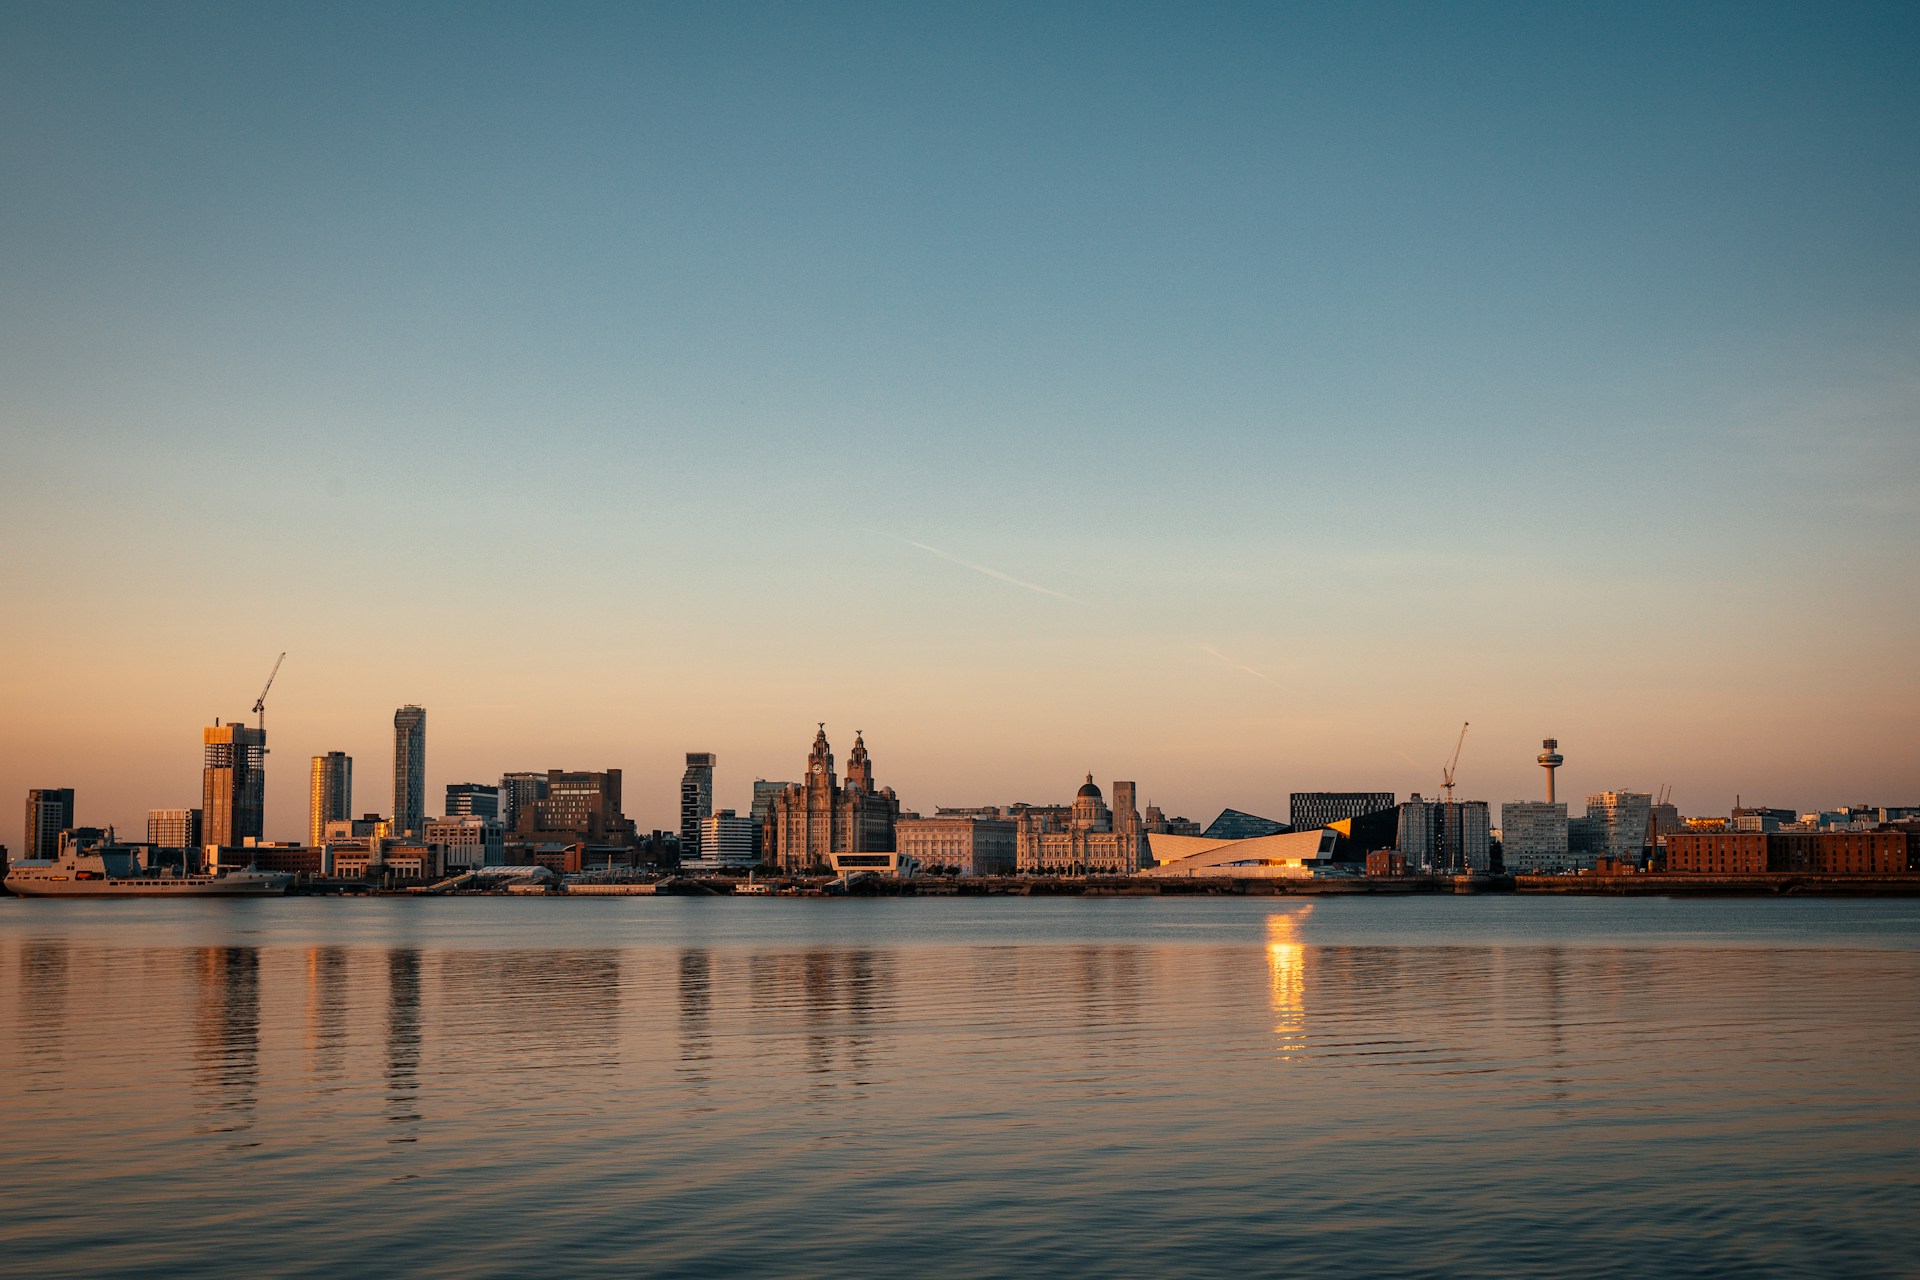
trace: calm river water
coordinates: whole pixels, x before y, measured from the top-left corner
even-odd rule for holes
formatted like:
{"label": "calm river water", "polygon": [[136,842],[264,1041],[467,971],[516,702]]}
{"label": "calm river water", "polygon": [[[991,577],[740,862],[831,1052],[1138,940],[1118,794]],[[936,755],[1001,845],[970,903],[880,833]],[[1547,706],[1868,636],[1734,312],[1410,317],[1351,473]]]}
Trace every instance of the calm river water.
{"label": "calm river water", "polygon": [[1920,1265],[1920,902],[1455,899],[421,900],[92,903],[0,899],[1,1271],[8,1274],[441,1275],[616,1274],[1397,1275],[1913,1275]]}

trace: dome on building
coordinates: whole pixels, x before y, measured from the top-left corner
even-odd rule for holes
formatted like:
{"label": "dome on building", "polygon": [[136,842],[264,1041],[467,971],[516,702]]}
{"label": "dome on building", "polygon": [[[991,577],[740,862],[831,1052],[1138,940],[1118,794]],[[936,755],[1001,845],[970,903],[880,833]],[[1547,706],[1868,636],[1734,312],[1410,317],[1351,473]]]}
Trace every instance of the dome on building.
{"label": "dome on building", "polygon": [[1100,799],[1102,795],[1101,791],[1093,781],[1091,774],[1089,773],[1084,784],[1077,792],[1077,798],[1087,798]]}

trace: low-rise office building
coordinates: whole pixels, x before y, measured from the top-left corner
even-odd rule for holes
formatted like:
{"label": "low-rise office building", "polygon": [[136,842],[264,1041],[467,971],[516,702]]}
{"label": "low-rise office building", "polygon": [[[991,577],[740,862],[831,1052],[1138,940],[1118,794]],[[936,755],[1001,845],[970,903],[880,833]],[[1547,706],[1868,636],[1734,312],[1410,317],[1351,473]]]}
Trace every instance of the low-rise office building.
{"label": "low-rise office building", "polygon": [[960,875],[975,876],[1012,875],[1017,863],[1016,822],[995,816],[962,816],[943,813],[931,818],[902,817],[895,824],[896,850],[914,858],[922,866],[934,871],[950,869]]}
{"label": "low-rise office building", "polygon": [[758,858],[753,818],[738,816],[733,809],[723,809],[715,813],[710,813],[699,820],[699,857],[690,859],[682,852],[681,865],[685,871],[745,871],[756,865]]}
{"label": "low-rise office building", "polygon": [[505,863],[505,827],[498,820],[477,816],[462,816],[430,820],[426,823],[425,842],[441,847],[445,866],[450,870],[464,870],[484,866],[499,866]]}

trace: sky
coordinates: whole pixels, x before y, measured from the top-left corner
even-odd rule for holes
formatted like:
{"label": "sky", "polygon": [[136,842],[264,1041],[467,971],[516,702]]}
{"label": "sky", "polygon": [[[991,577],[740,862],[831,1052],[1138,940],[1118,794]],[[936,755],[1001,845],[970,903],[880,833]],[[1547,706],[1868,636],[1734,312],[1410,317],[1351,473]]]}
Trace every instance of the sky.
{"label": "sky", "polygon": [[201,727],[247,714],[278,653],[289,654],[269,696],[268,836],[304,835],[309,756],[353,754],[356,810],[389,810],[394,707],[428,707],[428,790],[524,768],[624,769],[627,812],[643,827],[674,827],[683,753],[716,751],[718,804],[746,808],[753,778],[797,778],[818,721],[843,762],[857,728],[906,808],[1068,799],[1086,773],[1202,823],[1226,805],[1281,818],[1296,789],[1434,791],[1464,721],[1463,798],[1538,799],[1540,738],[1561,740],[1560,796],[1670,786],[1682,812],[1920,801],[1920,10],[1902,4],[1312,5],[145,5],[12,2],[0,26],[0,794],[73,785],[81,822],[141,830],[147,808],[198,804]]}

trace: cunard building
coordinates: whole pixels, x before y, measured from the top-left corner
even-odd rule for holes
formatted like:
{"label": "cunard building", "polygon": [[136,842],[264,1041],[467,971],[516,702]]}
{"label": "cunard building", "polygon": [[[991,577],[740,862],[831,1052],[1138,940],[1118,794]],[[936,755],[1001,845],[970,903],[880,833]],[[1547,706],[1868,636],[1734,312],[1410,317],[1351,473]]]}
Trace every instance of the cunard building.
{"label": "cunard building", "polygon": [[891,867],[899,805],[893,789],[874,787],[871,760],[859,732],[851,752],[844,787],[835,778],[834,757],[821,724],[809,755],[805,781],[788,786],[774,798],[770,820],[774,859],[784,872],[802,872],[830,867],[839,869]]}

